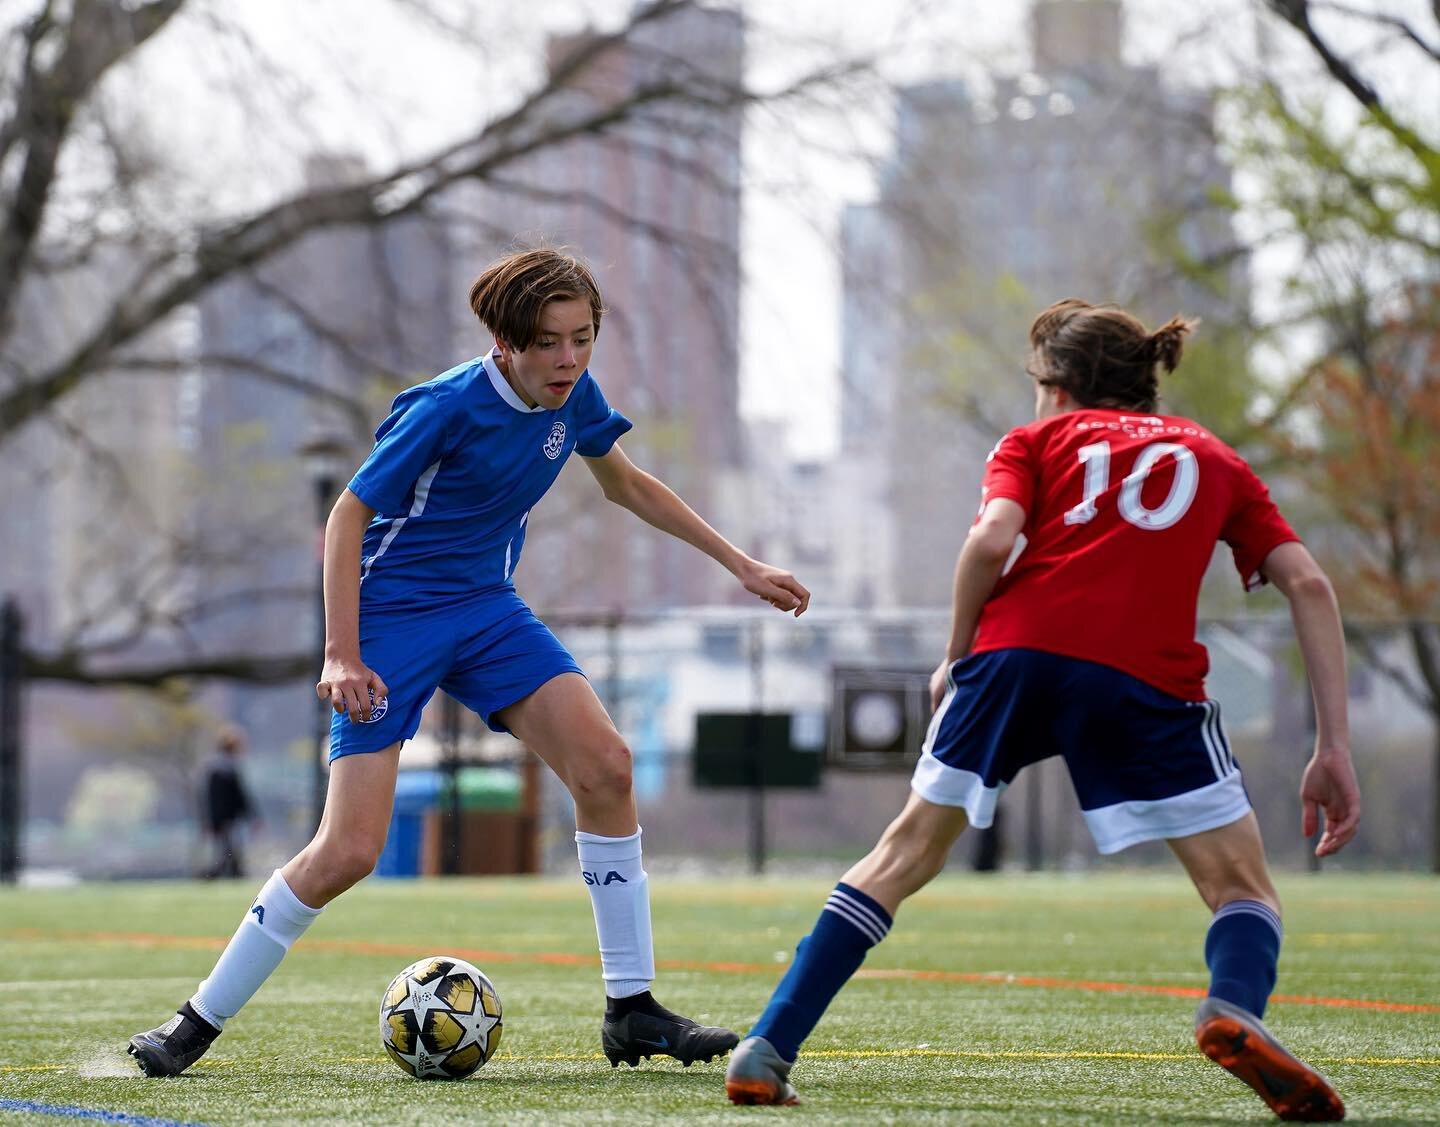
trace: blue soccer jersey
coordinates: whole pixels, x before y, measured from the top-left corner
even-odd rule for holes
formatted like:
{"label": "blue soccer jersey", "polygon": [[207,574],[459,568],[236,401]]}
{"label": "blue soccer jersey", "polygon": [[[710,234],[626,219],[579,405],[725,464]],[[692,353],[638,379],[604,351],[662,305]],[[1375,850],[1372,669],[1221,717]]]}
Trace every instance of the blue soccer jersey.
{"label": "blue soccer jersey", "polygon": [[553,484],[571,451],[598,458],[633,424],[610,407],[587,369],[559,410],[526,406],[499,371],[491,354],[460,365],[430,381],[402,391],[376,433],[376,446],[349,483],[349,490],[377,512],[364,534],[361,567],[361,610],[431,606],[510,586],[523,545],[529,512]]}

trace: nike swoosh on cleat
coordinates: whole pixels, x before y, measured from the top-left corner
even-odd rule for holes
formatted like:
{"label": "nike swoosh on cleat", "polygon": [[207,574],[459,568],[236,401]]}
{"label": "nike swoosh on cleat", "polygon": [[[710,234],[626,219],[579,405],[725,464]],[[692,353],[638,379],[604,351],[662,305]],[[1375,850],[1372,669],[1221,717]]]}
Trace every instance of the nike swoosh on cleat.
{"label": "nike swoosh on cleat", "polygon": [[670,1046],[667,1038],[663,1038],[657,1041],[636,1037],[638,1043],[651,1046],[663,1050],[668,1050]]}

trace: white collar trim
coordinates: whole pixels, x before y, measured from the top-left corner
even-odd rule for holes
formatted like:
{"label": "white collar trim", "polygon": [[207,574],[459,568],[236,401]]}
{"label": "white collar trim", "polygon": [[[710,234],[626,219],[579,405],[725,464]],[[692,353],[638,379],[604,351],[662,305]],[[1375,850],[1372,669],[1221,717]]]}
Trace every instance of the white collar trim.
{"label": "white collar trim", "polygon": [[541,405],[528,407],[511,386],[494,361],[498,350],[493,350],[483,359],[483,366],[495,390],[507,404],[517,411],[527,414],[539,413],[547,409]]}

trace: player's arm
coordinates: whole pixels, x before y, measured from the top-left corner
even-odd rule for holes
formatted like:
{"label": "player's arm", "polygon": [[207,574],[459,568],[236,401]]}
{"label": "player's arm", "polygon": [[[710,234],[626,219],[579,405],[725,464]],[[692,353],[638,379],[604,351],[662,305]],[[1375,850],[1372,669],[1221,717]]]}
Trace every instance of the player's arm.
{"label": "player's arm", "polygon": [[1308,837],[1319,828],[1319,813],[1324,812],[1324,832],[1315,850],[1319,857],[1339,851],[1355,834],[1360,816],[1359,790],[1351,759],[1344,636],[1337,602],[1331,582],[1303,544],[1293,541],[1279,545],[1266,556],[1261,568],[1263,574],[1288,600],[1314,701],[1316,720],[1315,750],[1301,780],[1302,832]]}
{"label": "player's arm", "polygon": [[622,506],[653,526],[690,544],[714,559],[736,576],[746,589],[779,609],[801,615],[808,605],[810,594],[789,572],[752,559],[731,544],[696,513],[665,484],[630,461],[616,443],[602,457],[586,457],[585,462],[608,500]]}
{"label": "player's arm", "polygon": [[352,721],[369,721],[371,689],[377,700],[389,693],[382,679],[362,663],[359,639],[360,564],[364,532],[375,511],[347,488],[334,506],[327,521],[324,544],[323,577],[326,636],[323,671],[315,689],[320,699],[329,700],[336,713],[346,712]]}
{"label": "player's arm", "polygon": [[998,498],[988,502],[975,524],[971,527],[957,559],[955,574],[951,633],[945,658],[932,675],[930,687],[932,708],[938,708],[948,684],[948,670],[951,664],[969,652],[982,608],[992,593],[1002,574],[1026,521],[1026,510],[1010,498]]}

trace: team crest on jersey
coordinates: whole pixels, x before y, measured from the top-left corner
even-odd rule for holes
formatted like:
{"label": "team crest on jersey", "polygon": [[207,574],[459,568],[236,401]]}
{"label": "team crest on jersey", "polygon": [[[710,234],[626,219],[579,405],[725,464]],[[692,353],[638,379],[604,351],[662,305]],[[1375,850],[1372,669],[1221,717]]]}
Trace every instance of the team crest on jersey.
{"label": "team crest on jersey", "polygon": [[548,459],[553,460],[559,457],[563,449],[566,433],[566,428],[563,421],[556,421],[553,426],[543,447],[543,451]]}

